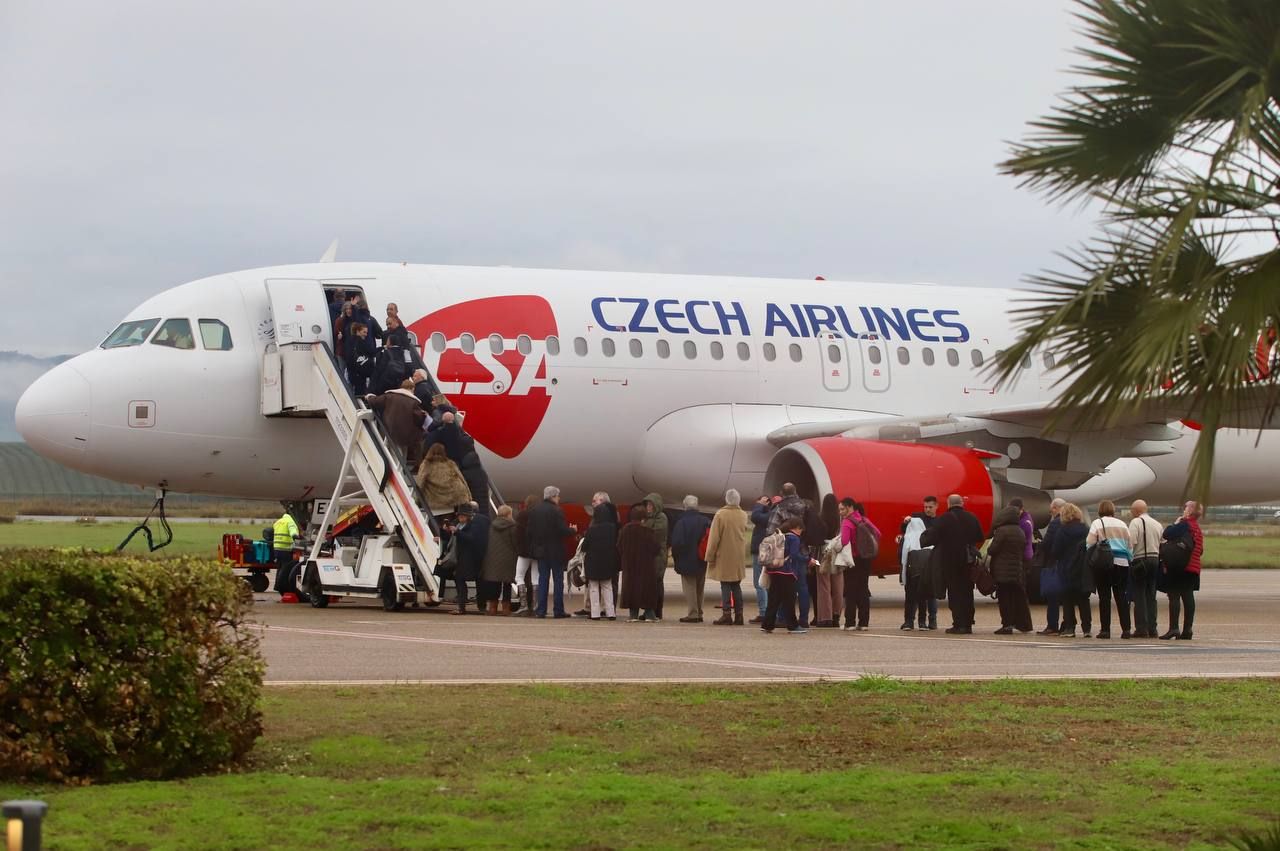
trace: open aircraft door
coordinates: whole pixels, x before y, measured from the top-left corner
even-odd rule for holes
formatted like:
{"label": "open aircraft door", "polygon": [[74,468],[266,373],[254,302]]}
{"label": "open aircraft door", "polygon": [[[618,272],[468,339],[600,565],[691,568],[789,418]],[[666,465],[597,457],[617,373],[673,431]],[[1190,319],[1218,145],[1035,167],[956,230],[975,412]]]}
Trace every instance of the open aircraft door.
{"label": "open aircraft door", "polygon": [[309,279],[266,279],[265,284],[271,312],[275,343],[267,347],[263,362],[261,409],[263,415],[322,416],[324,411],[323,400],[317,396],[317,384],[315,380],[311,344],[321,341],[332,347],[332,324],[322,282]]}

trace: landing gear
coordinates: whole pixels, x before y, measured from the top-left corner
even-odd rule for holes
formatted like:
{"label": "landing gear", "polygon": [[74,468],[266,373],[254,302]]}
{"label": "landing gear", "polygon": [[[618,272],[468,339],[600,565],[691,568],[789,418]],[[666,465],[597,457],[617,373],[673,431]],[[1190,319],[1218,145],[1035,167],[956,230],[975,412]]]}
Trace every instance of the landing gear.
{"label": "landing gear", "polygon": [[[154,552],[168,545],[173,539],[173,532],[166,518],[164,506],[166,490],[162,481],[162,486],[152,507],[141,523],[135,527],[117,547],[115,551],[120,552],[127,546],[134,536],[141,532],[145,538],[150,552]],[[157,519],[165,537],[158,543],[154,542],[151,529],[148,525],[153,515],[157,515]]]}

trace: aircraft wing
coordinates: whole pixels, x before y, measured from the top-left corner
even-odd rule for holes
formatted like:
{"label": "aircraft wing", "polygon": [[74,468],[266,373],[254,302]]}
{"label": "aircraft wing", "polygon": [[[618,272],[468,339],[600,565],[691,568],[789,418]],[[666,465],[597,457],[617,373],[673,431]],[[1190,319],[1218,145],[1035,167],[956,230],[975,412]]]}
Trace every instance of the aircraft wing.
{"label": "aircraft wing", "polygon": [[[776,447],[808,439],[835,436],[871,440],[898,441],[967,446],[998,454],[1001,458],[992,466],[1023,471],[1017,478],[1045,489],[1076,487],[1096,475],[1118,458],[1143,458],[1173,453],[1172,443],[1185,433],[1169,424],[1196,419],[1197,405],[1189,396],[1169,393],[1134,401],[1130,409],[1110,421],[1090,420],[1084,410],[1069,410],[1051,403],[1015,406],[963,413],[941,413],[922,417],[887,416],[827,422],[795,423],[772,431],[766,439]],[[1246,429],[1280,428],[1280,414],[1274,409],[1275,386],[1267,385],[1251,389],[1244,406],[1222,421],[1222,427]]]}

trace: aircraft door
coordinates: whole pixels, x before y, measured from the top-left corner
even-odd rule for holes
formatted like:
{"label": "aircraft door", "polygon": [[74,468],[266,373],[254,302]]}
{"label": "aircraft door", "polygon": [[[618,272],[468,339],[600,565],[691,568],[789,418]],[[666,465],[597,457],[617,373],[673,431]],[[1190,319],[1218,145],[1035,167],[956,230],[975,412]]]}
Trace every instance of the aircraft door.
{"label": "aircraft door", "polygon": [[851,383],[848,346],[844,337],[836,333],[824,332],[818,336],[819,352],[819,359],[823,373],[823,383],[826,389],[835,392],[847,391]]}
{"label": "aircraft door", "polygon": [[324,342],[332,346],[332,323],[321,281],[306,279],[267,279],[265,283],[272,314],[276,346],[300,343]]}
{"label": "aircraft door", "polygon": [[858,339],[858,348],[862,366],[863,385],[868,392],[884,392],[889,389],[890,383],[889,349],[885,342],[877,335],[872,334],[863,336]]}

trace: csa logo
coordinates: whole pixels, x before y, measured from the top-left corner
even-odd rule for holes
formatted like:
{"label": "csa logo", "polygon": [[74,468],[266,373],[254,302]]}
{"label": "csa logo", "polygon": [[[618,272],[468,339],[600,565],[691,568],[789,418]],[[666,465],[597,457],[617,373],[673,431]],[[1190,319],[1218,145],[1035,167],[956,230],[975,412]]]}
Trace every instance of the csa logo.
{"label": "csa logo", "polygon": [[[513,458],[520,454],[534,437],[549,408],[551,386],[547,376],[546,339],[558,334],[555,319],[548,301],[538,296],[521,295],[486,298],[455,304],[421,318],[408,327],[418,337],[424,361],[443,392],[461,410],[467,412],[466,430],[481,444],[503,458]],[[501,351],[495,354],[496,338],[501,338]]]}

